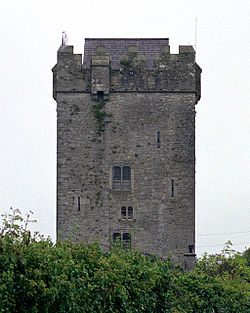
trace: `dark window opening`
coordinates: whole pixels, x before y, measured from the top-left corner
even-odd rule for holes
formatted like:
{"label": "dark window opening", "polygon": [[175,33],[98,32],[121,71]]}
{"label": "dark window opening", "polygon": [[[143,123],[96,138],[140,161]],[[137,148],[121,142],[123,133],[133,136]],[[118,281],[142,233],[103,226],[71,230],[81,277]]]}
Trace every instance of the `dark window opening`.
{"label": "dark window opening", "polygon": [[127,207],[123,206],[121,209],[121,219],[133,219],[133,207],[131,206]]}
{"label": "dark window opening", "polygon": [[121,180],[121,167],[115,166],[113,169],[113,179],[116,180]]}
{"label": "dark window opening", "polygon": [[158,131],[157,134],[157,143],[159,149],[160,147],[160,131]]}
{"label": "dark window opening", "polygon": [[119,233],[114,233],[113,236],[113,242],[121,241],[121,234]]}
{"label": "dark window opening", "polygon": [[131,246],[131,235],[128,233],[122,233],[124,234],[118,233],[114,233],[113,236],[113,242],[116,243],[120,243],[122,247],[126,248],[130,248]]}
{"label": "dark window opening", "polygon": [[131,244],[131,240],[130,235],[129,233],[124,233],[122,237],[122,246],[125,248],[130,248]]}
{"label": "dark window opening", "polygon": [[131,169],[129,166],[125,166],[122,168],[118,166],[114,166],[113,169],[113,189],[119,189],[129,190],[131,187]]}
{"label": "dark window opening", "polygon": [[175,180],[171,179],[171,196],[173,199],[174,195],[174,181]]}
{"label": "dark window opening", "polygon": [[131,178],[131,168],[128,166],[124,166],[123,169],[123,180],[130,180]]}
{"label": "dark window opening", "polygon": [[121,167],[117,166],[113,167],[113,189],[116,189],[120,190],[121,186]]}
{"label": "dark window opening", "polygon": [[77,201],[78,205],[78,211],[80,211],[81,207],[80,198],[79,196]]}
{"label": "dark window opening", "polygon": [[104,92],[103,91],[99,91],[97,92],[98,100],[99,102],[103,101],[104,97]]}
{"label": "dark window opening", "polygon": [[188,245],[188,247],[189,253],[193,253],[194,251],[194,245]]}
{"label": "dark window opening", "polygon": [[127,215],[127,211],[125,206],[124,205],[121,209],[121,215],[122,219],[126,219]]}
{"label": "dark window opening", "polygon": [[122,188],[126,190],[129,190],[131,187],[131,168],[128,166],[124,166],[123,169],[123,177]]}
{"label": "dark window opening", "polygon": [[133,217],[133,207],[129,206],[131,207],[128,207],[128,219],[132,219]]}

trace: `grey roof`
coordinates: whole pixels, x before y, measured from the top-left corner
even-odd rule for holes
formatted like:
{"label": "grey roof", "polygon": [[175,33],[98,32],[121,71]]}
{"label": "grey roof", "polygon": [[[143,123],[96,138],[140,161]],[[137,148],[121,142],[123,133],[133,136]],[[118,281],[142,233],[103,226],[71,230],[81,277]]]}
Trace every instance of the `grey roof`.
{"label": "grey roof", "polygon": [[162,52],[162,48],[169,45],[169,38],[85,38],[84,55],[84,67],[89,68],[90,66],[90,58],[92,54],[96,54],[96,48],[99,46],[104,46],[106,54],[110,54],[112,58],[112,62],[111,65],[113,69],[120,69],[120,55],[128,53],[128,48],[131,46],[137,46],[138,54],[142,54],[146,55],[146,68],[152,68],[155,54],[158,54]]}

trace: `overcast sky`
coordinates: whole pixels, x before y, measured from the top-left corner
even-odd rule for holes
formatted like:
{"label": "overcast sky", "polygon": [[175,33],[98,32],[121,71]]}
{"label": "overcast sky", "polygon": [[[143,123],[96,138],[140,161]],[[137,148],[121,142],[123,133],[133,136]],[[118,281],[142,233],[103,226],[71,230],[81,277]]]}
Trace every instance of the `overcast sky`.
{"label": "overcast sky", "polygon": [[52,74],[51,69],[56,63],[56,52],[60,45],[62,30],[67,32],[70,45],[74,45],[74,51],[82,54],[84,50],[84,38],[107,37],[161,37],[170,39],[171,53],[177,53],[178,45],[195,44],[195,21],[197,17],[197,62],[202,69],[202,96],[197,106],[196,143],[196,216],[197,252],[199,256],[205,251],[210,253],[219,252],[227,240],[231,240],[236,250],[242,251],[250,245],[249,186],[250,177],[249,158],[249,129],[250,103],[249,99],[250,39],[250,2],[246,0],[182,0],[128,1],[110,0],[105,1],[51,0],[10,0],[1,2],[0,19],[0,212],[7,212],[10,206],[26,212],[31,209],[38,222],[35,228],[44,234],[55,238],[56,199],[56,104],[52,97]]}

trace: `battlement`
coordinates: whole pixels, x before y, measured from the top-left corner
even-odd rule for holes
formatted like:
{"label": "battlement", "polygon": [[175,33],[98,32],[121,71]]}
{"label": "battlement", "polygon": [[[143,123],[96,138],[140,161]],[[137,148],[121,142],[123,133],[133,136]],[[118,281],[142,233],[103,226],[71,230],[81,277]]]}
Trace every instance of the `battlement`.
{"label": "battlement", "polygon": [[74,54],[73,50],[73,46],[62,45],[58,51],[57,65],[53,68],[54,76],[54,98],[57,92],[85,92],[92,93],[93,99],[97,97],[97,92],[103,92],[107,99],[110,92],[187,92],[196,93],[198,102],[200,95],[200,76],[201,70],[195,62],[195,49],[191,46],[179,46],[179,54],[170,54],[169,39],[133,39],[129,38],[125,39],[121,38],[111,39],[97,39],[87,38],[85,41],[83,63],[81,54]]}

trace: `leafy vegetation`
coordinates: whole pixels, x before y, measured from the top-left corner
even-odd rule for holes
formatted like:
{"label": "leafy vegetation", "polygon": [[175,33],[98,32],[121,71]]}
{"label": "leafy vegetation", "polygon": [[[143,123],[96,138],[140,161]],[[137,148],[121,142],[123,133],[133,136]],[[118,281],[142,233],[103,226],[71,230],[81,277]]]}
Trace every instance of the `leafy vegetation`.
{"label": "leafy vegetation", "polygon": [[3,225],[0,231],[0,312],[33,312],[77,312],[107,312],[111,313],[136,312],[145,312],[149,313],[160,312],[190,312],[201,313],[212,312],[225,313],[229,312],[246,313],[249,308],[249,266],[248,262],[249,250],[243,254],[234,252],[229,245],[219,255],[206,255],[197,263],[197,267],[191,272],[184,272],[168,260],[163,260],[154,256],[146,257],[137,251],[133,252],[116,246],[108,254],[103,254],[97,243],[87,246],[82,243],[63,242],[59,241],[54,245],[51,240],[36,233],[33,236],[27,228],[28,219],[24,220],[16,209],[11,215],[5,215],[3,219]]}
{"label": "leafy vegetation", "polygon": [[105,130],[105,124],[108,123],[109,123],[109,121],[105,121],[105,117],[108,116],[110,117],[111,115],[106,113],[104,110],[105,102],[106,101],[101,101],[101,102],[93,106],[94,115],[97,121],[98,125],[97,135],[98,133],[99,137],[104,130]]}
{"label": "leafy vegetation", "polygon": [[125,57],[120,60],[120,64],[125,67],[130,67],[132,65],[133,59],[131,58]]}

